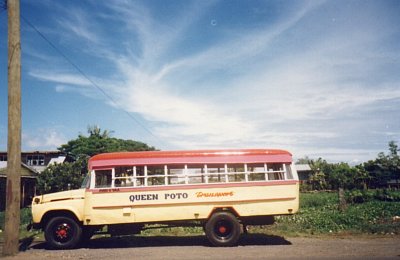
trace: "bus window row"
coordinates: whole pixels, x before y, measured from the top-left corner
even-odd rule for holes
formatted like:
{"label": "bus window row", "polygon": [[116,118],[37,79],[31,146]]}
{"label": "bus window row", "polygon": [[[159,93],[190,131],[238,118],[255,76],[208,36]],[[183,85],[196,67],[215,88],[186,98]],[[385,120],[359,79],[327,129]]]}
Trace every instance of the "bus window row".
{"label": "bus window row", "polygon": [[140,166],[128,166],[116,167],[111,169],[97,170],[94,171],[94,188],[124,187],[156,186],[165,185],[203,184],[214,183],[226,183],[245,182],[268,181],[293,179],[293,175],[289,164],[282,164],[274,163],[268,164],[229,164],[207,165],[172,165]]}

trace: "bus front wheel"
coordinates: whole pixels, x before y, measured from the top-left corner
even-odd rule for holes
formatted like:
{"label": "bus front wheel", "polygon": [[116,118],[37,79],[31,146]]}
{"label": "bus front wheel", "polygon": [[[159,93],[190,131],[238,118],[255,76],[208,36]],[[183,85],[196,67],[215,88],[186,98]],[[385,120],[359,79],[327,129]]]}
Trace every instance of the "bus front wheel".
{"label": "bus front wheel", "polygon": [[55,217],[51,219],[46,226],[44,233],[46,241],[51,249],[70,249],[76,247],[81,240],[82,230],[81,226],[73,219],[69,217],[58,216],[60,217]]}
{"label": "bus front wheel", "polygon": [[241,234],[241,228],[240,224],[238,220],[232,213],[228,212],[215,212],[210,218],[207,222],[205,226],[205,232],[208,239],[212,245],[222,247],[228,247],[237,245]]}

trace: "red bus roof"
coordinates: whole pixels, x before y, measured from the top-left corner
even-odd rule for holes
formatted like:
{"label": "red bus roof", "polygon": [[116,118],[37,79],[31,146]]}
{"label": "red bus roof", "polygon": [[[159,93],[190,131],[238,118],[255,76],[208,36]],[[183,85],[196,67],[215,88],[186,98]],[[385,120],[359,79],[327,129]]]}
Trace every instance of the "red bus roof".
{"label": "red bus roof", "polygon": [[93,156],[89,161],[89,169],[94,169],[118,166],[149,165],[182,164],[213,164],[236,163],[278,163],[288,163],[292,162],[292,155],[288,152],[284,150],[272,149],[221,149],[219,150],[196,150],[174,151],[154,151],[132,152],[127,152],[105,153]]}

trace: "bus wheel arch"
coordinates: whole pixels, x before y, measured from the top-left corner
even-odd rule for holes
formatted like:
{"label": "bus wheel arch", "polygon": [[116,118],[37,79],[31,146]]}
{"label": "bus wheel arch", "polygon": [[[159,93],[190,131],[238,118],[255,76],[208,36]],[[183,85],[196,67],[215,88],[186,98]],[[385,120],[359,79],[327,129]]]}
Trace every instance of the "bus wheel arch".
{"label": "bus wheel arch", "polygon": [[57,217],[68,217],[72,219],[81,225],[83,224],[82,221],[79,221],[75,213],[69,210],[53,210],[46,212],[43,216],[40,222],[40,225],[44,231],[45,228],[47,224],[52,218]]}
{"label": "bus wheel arch", "polygon": [[213,246],[226,247],[237,246],[241,233],[241,226],[237,217],[230,211],[222,210],[218,211],[213,211],[213,212],[205,224],[205,232],[208,239]]}
{"label": "bus wheel arch", "polygon": [[208,219],[210,219],[212,215],[218,212],[228,212],[235,216],[235,217],[240,218],[240,216],[237,211],[236,211],[234,207],[229,206],[227,207],[217,207],[213,208],[213,209],[208,216]]}

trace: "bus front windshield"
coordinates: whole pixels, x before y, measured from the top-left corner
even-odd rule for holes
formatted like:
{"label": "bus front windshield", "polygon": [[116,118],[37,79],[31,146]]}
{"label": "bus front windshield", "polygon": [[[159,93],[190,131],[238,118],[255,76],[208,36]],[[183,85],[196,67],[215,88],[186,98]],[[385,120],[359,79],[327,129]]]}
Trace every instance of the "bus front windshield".
{"label": "bus front windshield", "polygon": [[90,171],[85,177],[81,185],[81,189],[88,188],[90,187],[90,175],[91,177]]}

